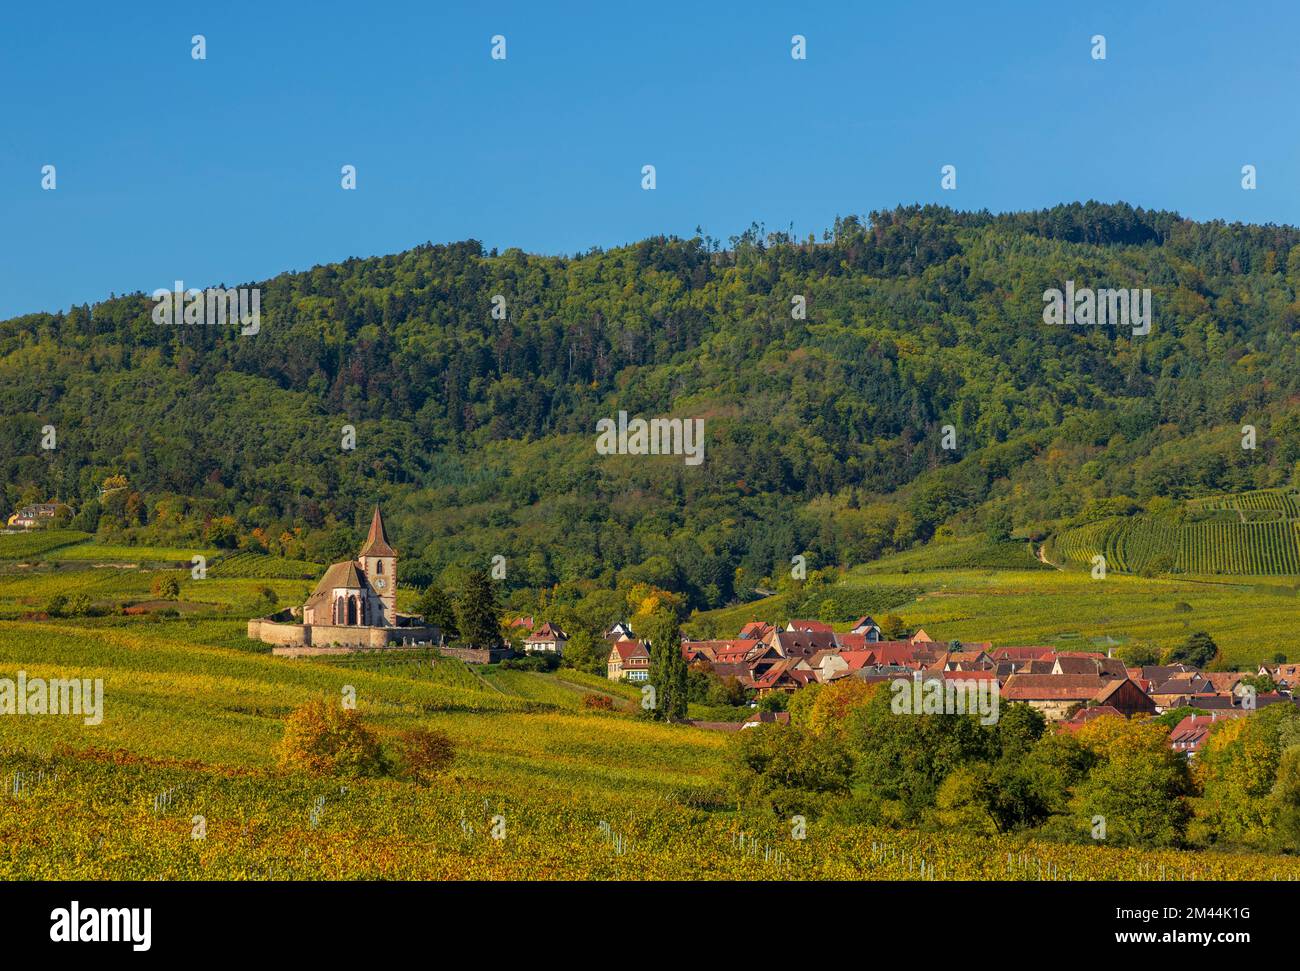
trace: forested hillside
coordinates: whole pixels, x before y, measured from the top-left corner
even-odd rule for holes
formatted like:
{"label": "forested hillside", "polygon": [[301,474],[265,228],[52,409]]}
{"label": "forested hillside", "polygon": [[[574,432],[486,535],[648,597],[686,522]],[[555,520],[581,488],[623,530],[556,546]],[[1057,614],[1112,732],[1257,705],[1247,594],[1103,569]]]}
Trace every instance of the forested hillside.
{"label": "forested hillside", "polygon": [[[0,322],[0,476],[6,513],[24,502],[61,498],[79,512],[73,526],[127,540],[251,547],[316,560],[347,549],[348,535],[380,500],[410,581],[427,582],[448,566],[507,556],[509,590],[573,581],[643,581],[684,593],[692,607],[716,607],[742,597],[804,551],[811,567],[864,562],[946,532],[1040,533],[1059,521],[1085,522],[1169,499],[1299,485],[1300,230],[1190,222],[1173,213],[1091,203],[1005,216],[918,206],[840,220],[819,240],[797,241],[756,228],[730,241],[660,238],[570,257],[488,252],[473,240],[284,274],[263,283],[186,280],[187,285],[261,286],[262,328],[156,326],[147,294]],[[1155,323],[1146,337],[1113,328],[1044,325],[1042,292],[1070,280],[1081,286],[1151,288]],[[598,456],[595,422],[619,412],[704,418],[705,462],[689,467],[680,457]],[[1241,448],[1243,423],[1257,427],[1257,449]],[[44,425],[57,429],[57,449],[40,448]],[[957,449],[940,447],[944,424],[955,426]],[[346,424],[356,426],[356,450],[340,447]],[[806,298],[806,320],[791,313],[794,295]],[[496,294],[505,297],[506,320],[491,316]],[[126,486],[100,491],[108,476],[125,476]]]}

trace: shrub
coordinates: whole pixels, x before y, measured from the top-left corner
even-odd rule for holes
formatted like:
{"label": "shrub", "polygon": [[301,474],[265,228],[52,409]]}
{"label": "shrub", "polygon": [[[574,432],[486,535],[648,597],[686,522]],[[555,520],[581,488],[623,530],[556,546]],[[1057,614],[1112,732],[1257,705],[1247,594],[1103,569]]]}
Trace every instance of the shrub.
{"label": "shrub", "polygon": [[441,730],[412,729],[401,733],[398,742],[399,760],[402,776],[421,785],[428,785],[454,762],[455,752],[454,743],[448,734]]}
{"label": "shrub", "polygon": [[839,741],[816,738],[807,732],[788,725],[765,725],[752,729],[742,730],[731,737],[727,748],[725,778],[738,803],[766,807],[779,816],[788,817],[793,814],[815,815],[827,809],[836,799],[848,793],[852,774],[852,760]]}
{"label": "shrub", "polygon": [[64,612],[66,616],[73,617],[80,617],[90,615],[94,609],[94,605],[90,598],[84,593],[76,593],[67,602]]}
{"label": "shrub", "polygon": [[322,699],[309,702],[292,712],[286,720],[285,733],[277,750],[277,762],[280,768],[290,771],[305,771],[313,774],[351,776],[376,776],[384,774],[388,767],[377,739],[365,726],[359,713],[330,703]]}
{"label": "shrub", "polygon": [[608,711],[613,709],[612,699],[608,695],[594,694],[585,694],[582,699],[582,706],[588,709]]}
{"label": "shrub", "polygon": [[502,661],[499,666],[504,670],[515,670],[535,672],[547,672],[555,670],[559,667],[560,658],[552,654],[539,654],[507,659]]}
{"label": "shrub", "polygon": [[151,584],[151,594],[155,597],[161,599],[178,599],[180,591],[179,581],[173,576],[160,576],[154,578]]}

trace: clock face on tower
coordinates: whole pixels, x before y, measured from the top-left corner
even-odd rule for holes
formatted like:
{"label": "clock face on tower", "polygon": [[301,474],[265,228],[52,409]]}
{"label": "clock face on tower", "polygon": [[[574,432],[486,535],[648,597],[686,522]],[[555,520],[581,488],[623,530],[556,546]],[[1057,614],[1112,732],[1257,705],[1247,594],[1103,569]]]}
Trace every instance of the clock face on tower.
{"label": "clock face on tower", "polygon": [[384,579],[381,578],[376,580],[377,587],[381,590],[385,588],[386,582]]}

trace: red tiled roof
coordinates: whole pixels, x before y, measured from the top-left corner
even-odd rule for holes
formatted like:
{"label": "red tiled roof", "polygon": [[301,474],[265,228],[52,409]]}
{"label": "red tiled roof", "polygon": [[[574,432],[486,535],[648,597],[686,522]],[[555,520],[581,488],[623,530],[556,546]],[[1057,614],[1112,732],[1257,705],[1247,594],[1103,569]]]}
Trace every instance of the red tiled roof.
{"label": "red tiled roof", "polygon": [[1009,676],[1002,690],[1002,697],[1009,701],[1037,700],[1042,701],[1085,701],[1093,699],[1114,680],[1097,675],[1045,675],[1016,673]]}
{"label": "red tiled roof", "polygon": [[1107,716],[1124,717],[1122,712],[1110,705],[1099,705],[1094,707],[1082,708],[1068,721],[1060,723],[1060,729],[1072,733],[1076,731],[1085,724],[1098,718]]}
{"label": "red tiled roof", "polygon": [[1169,745],[1176,750],[1197,752],[1208,736],[1211,729],[1216,723],[1235,718],[1242,717],[1247,713],[1239,710],[1232,710],[1206,715],[1187,715],[1171,731],[1169,737]]}
{"label": "red tiled roof", "polygon": [[811,620],[801,620],[793,619],[788,622],[786,626],[796,631],[823,633],[831,633],[834,629],[830,625],[819,621]]}
{"label": "red tiled roof", "polygon": [[878,664],[895,664],[913,666],[917,663],[918,654],[924,652],[924,648],[907,641],[882,641],[871,644],[867,647],[867,652],[874,659],[869,663]]}
{"label": "red tiled roof", "polygon": [[757,711],[751,715],[742,723],[742,727],[748,727],[763,724],[789,724],[790,720],[790,716],[788,712],[777,712]]}
{"label": "red tiled roof", "polygon": [[543,625],[526,637],[524,641],[531,642],[557,642],[560,640],[568,640],[567,636],[560,628],[546,621]]}
{"label": "red tiled roof", "polygon": [[1055,656],[1055,649],[1049,646],[1026,646],[1024,647],[1003,647],[992,649],[990,653],[993,660],[1003,660],[1026,661],[1048,659]]}
{"label": "red tiled roof", "polygon": [[774,636],[771,644],[787,657],[799,657],[810,656],[818,651],[836,647],[835,636],[831,631],[808,632],[802,631],[779,631]]}
{"label": "red tiled roof", "polygon": [[613,649],[618,652],[621,659],[625,661],[635,658],[649,658],[649,653],[643,642],[631,639],[623,638],[613,644]]}

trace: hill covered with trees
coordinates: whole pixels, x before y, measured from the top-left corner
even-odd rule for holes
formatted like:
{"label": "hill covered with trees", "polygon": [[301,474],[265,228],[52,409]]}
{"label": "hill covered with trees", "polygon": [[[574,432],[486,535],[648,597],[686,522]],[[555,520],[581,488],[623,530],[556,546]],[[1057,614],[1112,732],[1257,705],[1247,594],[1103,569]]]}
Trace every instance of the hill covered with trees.
{"label": "hill covered with trees", "polygon": [[[445,571],[507,558],[506,592],[520,602],[527,589],[647,584],[678,592],[700,610],[746,599],[803,553],[810,568],[863,563],[943,534],[1034,535],[1205,495],[1296,487],[1300,447],[1300,229],[1191,222],[1175,214],[1088,202],[1025,214],[964,213],[927,205],[840,219],[819,239],[797,240],[756,227],[730,240],[660,238],[568,257],[489,251],[473,240],[282,274],[261,286],[261,332],[241,337],[238,327],[156,325],[149,295],[130,294],[57,314],[36,313],[0,322],[0,500],[9,512],[26,502],[61,499],[78,511],[72,526],[127,541],[264,549],[302,560],[348,554],[373,502],[382,502],[409,581],[423,586]],[[1155,323],[1145,337],[1112,327],[1052,327],[1043,322],[1043,292],[1066,286],[1151,288]],[[619,414],[704,418],[705,460],[596,454],[596,422]],[[1255,426],[1256,448],[1242,449],[1243,424]],[[356,449],[341,448],[345,424],[356,428]],[[55,427],[57,448],[41,448],[44,426]],[[952,425],[956,448],[943,448],[943,426]]]}

